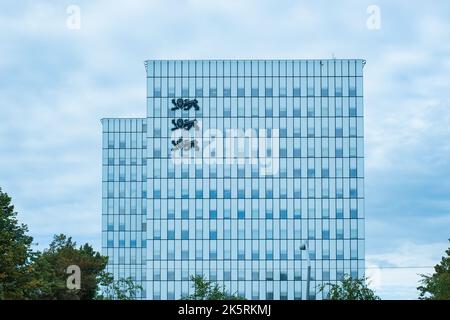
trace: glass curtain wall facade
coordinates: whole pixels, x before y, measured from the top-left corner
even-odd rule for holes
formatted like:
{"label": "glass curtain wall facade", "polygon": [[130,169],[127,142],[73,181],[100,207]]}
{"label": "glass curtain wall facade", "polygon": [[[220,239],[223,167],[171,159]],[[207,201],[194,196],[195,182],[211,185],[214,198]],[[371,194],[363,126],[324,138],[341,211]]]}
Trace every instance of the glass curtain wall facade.
{"label": "glass curtain wall facade", "polygon": [[[178,299],[193,292],[190,275],[200,274],[249,299],[306,299],[307,253],[311,262],[311,298],[321,299],[324,295],[315,289],[321,283],[338,281],[346,274],[356,277],[364,277],[364,203],[363,74],[364,60],[232,60],[146,61],[147,81],[147,118],[130,120],[103,119],[104,144],[103,148],[103,251],[113,258],[109,266],[115,275],[131,275],[145,287],[141,297],[148,299]],[[120,143],[121,134],[128,131],[122,121],[136,121],[135,129],[130,125],[130,137],[136,134],[136,148],[130,147],[130,161],[128,165],[128,146]],[[226,138],[233,137],[231,129],[240,130],[246,138],[229,145]],[[135,164],[131,163],[133,149],[137,155]],[[306,243],[309,251],[301,251],[300,246]],[[121,173],[125,172],[125,181],[120,181]],[[121,154],[125,154],[125,162],[120,161]],[[131,174],[134,166],[138,176]]]}
{"label": "glass curtain wall facade", "polygon": [[[147,211],[147,157],[146,150],[147,139],[146,135],[147,129],[146,119],[102,119],[103,134],[102,185],[102,248],[103,254],[109,257],[107,271],[112,273],[116,279],[129,277],[144,288],[146,277]],[[138,298],[145,298],[145,291],[138,293]]]}

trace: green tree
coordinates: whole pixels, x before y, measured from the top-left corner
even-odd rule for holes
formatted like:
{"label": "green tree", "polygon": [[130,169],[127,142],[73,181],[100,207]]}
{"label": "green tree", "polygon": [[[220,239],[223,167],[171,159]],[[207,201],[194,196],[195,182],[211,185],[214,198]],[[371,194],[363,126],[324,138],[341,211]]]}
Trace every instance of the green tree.
{"label": "green tree", "polygon": [[[0,190],[0,300],[8,299],[135,299],[142,288],[134,283],[130,278],[114,280],[111,274],[104,272],[108,258],[95,251],[88,243],[78,248],[72,238],[64,235],[55,235],[53,240],[48,249],[41,252],[33,252],[32,247],[33,238],[27,234],[28,230],[27,226],[18,222],[17,215],[11,202],[11,198]],[[67,289],[67,282],[68,277],[67,268],[72,265],[79,266],[81,273],[81,289]],[[105,292],[103,296],[100,292]]]}
{"label": "green tree", "polygon": [[27,235],[28,230],[27,226],[18,222],[17,217],[17,212],[14,211],[14,207],[11,203],[11,198],[0,189],[0,287],[0,299],[25,299],[29,297],[28,292],[40,284],[33,278],[32,260],[35,257],[31,247],[33,241],[32,237]]}
{"label": "green tree", "polygon": [[[135,300],[142,287],[134,283],[131,278],[121,278],[115,281],[112,275],[105,270],[108,258],[95,251],[88,243],[78,248],[72,238],[62,235],[55,235],[53,240],[48,249],[41,253],[35,260],[34,265],[35,277],[39,280],[40,286],[34,293],[33,297],[36,299],[59,300]],[[75,265],[79,267],[81,272],[81,289],[67,289],[67,279],[69,275],[65,272],[70,265]]]}
{"label": "green tree", "polygon": [[190,277],[193,284],[194,290],[193,294],[182,298],[188,300],[244,300],[244,298],[236,294],[237,293],[232,294],[226,291],[224,287],[220,287],[216,282],[208,281],[204,275],[198,275]]}
{"label": "green tree", "polygon": [[434,267],[435,272],[431,275],[421,275],[422,279],[420,281],[421,285],[417,288],[420,292],[419,299],[424,300],[450,300],[450,247],[446,251],[446,256],[443,256],[441,262]]}
{"label": "green tree", "polygon": [[319,286],[319,292],[327,292],[325,291],[329,286],[329,290],[327,294],[327,299],[332,300],[380,300],[380,298],[376,295],[374,291],[369,288],[366,283],[367,278],[354,279],[348,275],[345,275],[342,281],[336,284],[331,283],[327,283],[323,285]]}
{"label": "green tree", "polygon": [[[36,278],[39,279],[40,287],[33,292],[33,297],[37,299],[62,300],[87,300],[95,298],[101,281],[101,276],[107,264],[107,257],[102,256],[92,248],[89,244],[85,244],[77,248],[76,243],[69,237],[62,234],[54,236],[54,239],[48,248],[38,255],[34,262],[34,273]],[[79,266],[81,273],[81,284],[80,289],[68,289],[67,286],[67,268],[72,265]]]}
{"label": "green tree", "polygon": [[106,272],[102,274],[100,284],[100,289],[98,294],[96,298],[98,300],[135,300],[143,289],[141,285],[136,284],[131,278],[121,278],[115,281],[111,273]]}

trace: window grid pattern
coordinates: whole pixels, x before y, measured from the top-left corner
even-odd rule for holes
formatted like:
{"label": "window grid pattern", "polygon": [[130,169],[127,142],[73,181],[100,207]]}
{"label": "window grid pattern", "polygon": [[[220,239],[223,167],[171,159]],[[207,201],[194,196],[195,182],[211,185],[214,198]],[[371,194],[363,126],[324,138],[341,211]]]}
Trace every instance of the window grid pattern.
{"label": "window grid pattern", "polygon": [[[345,274],[362,277],[364,273],[364,205],[363,60],[336,60],[253,60],[223,61],[219,60],[177,61],[146,61],[147,79],[147,132],[142,135],[146,137],[147,207],[146,298],[151,299],[178,299],[193,292],[189,278],[192,274],[203,274],[208,278],[249,299],[306,299],[306,253],[299,250],[300,244],[308,242],[312,269],[311,296],[320,300],[325,293],[315,293],[314,288],[321,283],[338,281]],[[194,135],[202,147],[209,143],[205,135],[208,129],[217,129],[226,134],[227,129],[265,129],[268,133],[279,131],[279,169],[272,175],[261,175],[257,164],[200,164],[177,165],[171,160],[171,119],[182,118],[197,119],[201,129]],[[171,111],[173,98],[197,99],[201,110]]]}
{"label": "window grid pattern", "polygon": [[[144,288],[146,279],[147,202],[147,165],[146,145],[147,119],[102,119],[103,134],[102,189],[102,246],[103,254],[109,257],[107,271],[112,273],[116,279],[129,277]],[[145,289],[138,293],[140,299],[146,299]]]}

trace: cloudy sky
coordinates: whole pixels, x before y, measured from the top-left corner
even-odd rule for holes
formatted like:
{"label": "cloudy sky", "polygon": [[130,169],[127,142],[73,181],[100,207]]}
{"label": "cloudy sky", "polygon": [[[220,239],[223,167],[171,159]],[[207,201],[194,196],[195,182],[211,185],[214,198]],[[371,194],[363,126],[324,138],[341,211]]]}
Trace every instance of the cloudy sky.
{"label": "cloudy sky", "polygon": [[[145,117],[146,90],[144,59],[247,58],[363,58],[367,60],[365,70],[366,186],[366,258],[373,285],[382,298],[416,299],[417,274],[432,271],[428,267],[437,263],[448,245],[450,234],[450,25],[447,14],[450,10],[449,1],[418,2],[392,1],[234,1],[230,0],[152,1],[137,0],[113,1],[0,1],[0,187],[12,196],[21,221],[27,223],[40,248],[48,244],[53,234],[62,232],[73,236],[79,243],[87,241],[100,248],[101,117]],[[80,29],[74,29],[72,6],[80,10]]]}

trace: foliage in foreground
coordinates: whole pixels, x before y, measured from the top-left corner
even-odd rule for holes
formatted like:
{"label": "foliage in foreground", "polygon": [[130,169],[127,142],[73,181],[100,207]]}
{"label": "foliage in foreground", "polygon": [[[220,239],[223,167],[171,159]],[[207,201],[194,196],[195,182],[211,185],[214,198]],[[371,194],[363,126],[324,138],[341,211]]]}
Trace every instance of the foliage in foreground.
{"label": "foliage in foreground", "polygon": [[[11,198],[0,189],[0,301],[5,299],[12,300],[30,299],[55,300],[116,299],[135,299],[141,287],[137,285],[130,279],[124,279],[114,280],[111,274],[104,271],[109,259],[97,252],[88,244],[78,247],[72,238],[61,234],[55,236],[48,249],[41,252],[32,250],[33,238],[27,234],[28,230],[27,226],[18,222],[17,215],[11,202]],[[68,275],[67,268],[73,264],[80,268],[81,274],[80,289],[68,289],[67,284]]]}
{"label": "foliage in foreground", "polygon": [[336,284],[332,283],[327,283],[319,287],[319,292],[327,292],[325,291],[329,286],[329,290],[326,299],[331,300],[381,300],[375,293],[372,289],[370,289],[366,283],[367,278],[355,279],[348,275],[344,275],[344,279]]}
{"label": "foliage in foreground", "polygon": [[[90,300],[95,298],[97,294],[97,289],[100,284],[100,278],[107,263],[107,257],[102,256],[97,252],[88,244],[83,245],[78,248],[72,238],[62,234],[55,236],[49,248],[40,253],[34,263],[35,267],[35,278],[39,279],[40,285],[39,290],[36,290],[34,298],[38,299],[75,300]],[[67,289],[67,279],[68,275],[66,271],[69,265],[77,265],[81,271],[81,289]]]}
{"label": "foliage in foreground", "polygon": [[109,273],[103,273],[101,277],[100,284],[101,289],[99,293],[96,298],[98,300],[133,300],[137,299],[139,293],[143,290],[142,286],[137,284],[130,278],[121,278],[118,280],[114,280],[113,276]]}
{"label": "foliage in foreground", "polygon": [[17,217],[17,212],[14,211],[14,207],[11,203],[11,198],[0,189],[0,282],[0,299],[22,299],[27,297],[29,291],[31,291],[39,285],[33,277],[32,261],[35,256],[31,247],[33,241],[32,237],[27,235],[28,230],[27,226],[18,222]]}
{"label": "foliage in foreground", "polygon": [[420,292],[419,299],[424,300],[450,300],[450,247],[446,251],[446,256],[443,256],[441,262],[434,267],[435,272],[431,275],[421,274],[422,279],[420,281],[421,285],[417,288]]}
{"label": "foliage in foreground", "polygon": [[217,283],[212,281],[208,281],[204,275],[191,276],[192,284],[194,288],[194,293],[182,299],[189,300],[244,300],[244,298],[236,294],[237,293],[232,294],[226,291],[225,287],[220,287]]}

